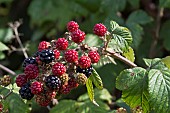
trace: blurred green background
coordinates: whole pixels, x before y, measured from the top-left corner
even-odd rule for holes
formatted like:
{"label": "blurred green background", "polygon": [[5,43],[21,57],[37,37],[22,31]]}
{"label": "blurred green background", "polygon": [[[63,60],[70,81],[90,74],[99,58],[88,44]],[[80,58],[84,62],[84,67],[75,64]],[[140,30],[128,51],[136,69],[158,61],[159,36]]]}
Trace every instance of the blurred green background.
{"label": "blurred green background", "polygon": [[[97,23],[102,23],[108,26],[111,19],[117,22],[117,23],[130,29],[133,37],[133,42],[132,47],[135,52],[135,63],[140,66],[144,66],[142,58],[164,57],[170,54],[170,0],[0,0],[0,46],[0,64],[4,65],[14,71],[18,73],[23,73],[22,64],[24,57],[22,51],[21,51],[18,43],[14,37],[13,39],[13,33],[11,27],[10,29],[7,23],[17,21],[22,18],[23,24],[19,27],[20,38],[27,50],[28,55],[30,56],[37,51],[37,47],[40,41],[44,40],[48,41],[62,37],[66,31],[66,25],[68,21],[74,20],[78,22],[81,30],[85,31],[86,34],[92,34],[93,26]],[[128,108],[129,107],[119,99],[122,93],[115,88],[115,82],[116,76],[125,68],[129,68],[124,64],[116,60],[117,65],[113,64],[109,64],[102,66],[95,67],[102,78],[105,89],[109,94],[99,92],[100,95],[108,97],[107,99],[103,99],[99,98],[99,100],[102,100],[103,108],[108,111],[108,112],[120,106]],[[77,99],[82,94],[86,93],[85,86],[76,89],[76,95],[74,90],[68,95],[64,96],[61,100],[66,99],[73,99],[68,105],[73,105],[72,101]],[[31,112],[42,112],[46,113],[48,112],[47,108],[40,109],[40,107],[33,102],[33,107]],[[87,102],[85,107],[77,111],[78,113],[91,112],[87,110],[89,102]],[[8,73],[0,69],[0,75],[2,76]],[[29,103],[26,103],[25,108],[29,108]],[[90,111],[93,113],[101,113],[98,111]],[[66,101],[62,101],[63,105],[68,103]],[[111,101],[109,104],[107,100]],[[102,112],[105,113],[106,111]]]}

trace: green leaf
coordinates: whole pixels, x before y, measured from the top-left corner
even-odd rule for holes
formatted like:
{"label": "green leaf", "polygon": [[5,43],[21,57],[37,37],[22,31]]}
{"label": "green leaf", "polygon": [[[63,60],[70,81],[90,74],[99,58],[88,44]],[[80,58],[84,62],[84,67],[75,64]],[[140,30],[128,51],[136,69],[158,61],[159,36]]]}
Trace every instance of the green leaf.
{"label": "green leaf", "polygon": [[126,22],[126,24],[129,23],[134,23],[143,25],[148,23],[154,20],[144,11],[142,10],[138,10],[133,12],[129,15],[129,16]]}
{"label": "green leaf", "polygon": [[162,58],[162,62],[170,69],[170,56],[166,56],[168,57]]}
{"label": "green leaf", "polygon": [[140,0],[127,0],[133,8],[139,8],[140,2]]}
{"label": "green leaf", "polygon": [[103,85],[102,80],[99,75],[96,71],[97,70],[93,69],[92,74],[89,78],[91,81],[92,79],[92,81],[97,88],[99,89],[103,89]]}
{"label": "green leaf", "polygon": [[144,33],[143,34],[143,29],[139,24],[133,23],[128,23],[126,24],[127,26],[130,30],[132,34],[133,39],[132,46],[133,48],[137,49],[140,44],[142,40],[142,36]]}
{"label": "green leaf", "polygon": [[170,0],[159,0],[159,3],[160,7],[169,8],[170,8]]}
{"label": "green leaf", "polygon": [[140,67],[135,67],[137,68],[123,70],[119,75],[116,80],[116,88],[118,88],[120,90],[125,90],[130,88],[136,85],[140,81],[143,79],[146,72],[146,70]]}
{"label": "green leaf", "polygon": [[4,29],[0,29],[0,41],[5,42],[7,42],[11,40],[13,36],[13,32],[11,28],[2,28]]}
{"label": "green leaf", "polygon": [[114,40],[117,45],[123,52],[127,51],[129,46],[132,42],[132,37],[130,32],[127,28],[123,27],[119,26],[121,27],[117,27],[113,32],[112,30],[111,37],[112,35],[112,40]]}
{"label": "green leaf", "polygon": [[0,43],[0,51],[9,50],[9,49],[6,45],[1,42]]}
{"label": "green leaf", "polygon": [[120,26],[114,21],[110,21],[110,27],[111,31],[113,31],[118,27]]}
{"label": "green leaf", "polygon": [[[170,51],[170,43],[169,45],[170,39],[170,20],[166,21],[162,26],[160,32],[160,38],[164,39],[163,40],[163,44],[166,50]],[[166,1],[167,0],[165,0],[165,1]]]}
{"label": "green leaf", "polygon": [[130,47],[129,47],[128,51],[123,53],[123,57],[124,56],[129,60],[132,62],[134,62],[135,58],[133,49]]}
{"label": "green leaf", "polygon": [[149,87],[150,101],[151,106],[153,107],[156,113],[169,113],[170,111],[170,70],[163,70],[161,71],[157,69],[151,69],[148,74],[149,79],[149,83],[148,85]]}
{"label": "green leaf", "polygon": [[[107,89],[103,88],[102,90],[94,89],[95,94],[94,95],[95,99],[98,101],[107,101],[109,103],[113,102],[112,101],[112,96],[111,95]],[[78,101],[85,101],[89,99],[89,98],[87,93],[86,93],[82,95],[78,98]]]}
{"label": "green leaf", "polygon": [[87,34],[85,39],[85,43],[89,45],[88,46],[92,47],[93,46],[98,46],[102,43],[102,39],[101,41],[98,36],[91,34]]}
{"label": "green leaf", "polygon": [[79,104],[79,103],[73,100],[61,100],[58,105],[57,105],[50,110],[50,113],[75,113],[77,108],[78,108]]}
{"label": "green leaf", "polygon": [[118,89],[122,90],[122,99],[132,108],[134,108],[138,106],[141,106],[144,112],[149,112],[149,103],[148,96],[149,96],[147,88],[148,86],[148,79],[146,75],[146,70],[142,68],[138,67],[131,69],[127,69],[121,72],[119,76],[117,77],[116,86]]}
{"label": "green leaf", "polygon": [[160,58],[150,59],[145,59],[144,57],[144,61],[147,66],[151,69],[157,69],[162,70],[163,69],[167,69],[167,68],[163,62],[162,62]]}
{"label": "green leaf", "polygon": [[107,55],[103,56],[105,55],[101,56],[99,62],[98,61],[97,66],[101,66],[99,67],[106,65],[106,64],[110,64],[111,63],[115,64],[117,63],[113,60],[115,59],[109,56],[105,56]]}
{"label": "green leaf", "polygon": [[86,84],[86,86],[89,97],[93,104],[97,105],[98,106],[99,106],[96,102],[94,98],[94,92],[93,85],[91,79],[88,78]]}
{"label": "green leaf", "polygon": [[4,59],[5,58],[5,54],[1,51],[0,52],[0,60]]}
{"label": "green leaf", "polygon": [[[107,104],[100,101],[98,101],[98,102],[100,106],[101,107],[96,106],[92,103],[90,101],[86,101],[77,109],[76,113],[107,113],[108,112],[106,108],[108,108],[108,105]],[[74,113],[76,112],[71,112]]]}

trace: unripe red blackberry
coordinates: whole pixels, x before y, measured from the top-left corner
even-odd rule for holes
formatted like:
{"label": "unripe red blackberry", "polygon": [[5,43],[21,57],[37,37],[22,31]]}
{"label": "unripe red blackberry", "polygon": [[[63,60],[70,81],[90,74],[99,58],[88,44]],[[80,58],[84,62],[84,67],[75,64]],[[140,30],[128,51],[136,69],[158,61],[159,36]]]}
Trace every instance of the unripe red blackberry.
{"label": "unripe red blackberry", "polygon": [[26,58],[23,63],[23,65],[24,69],[26,66],[30,64],[34,64],[37,65],[36,58],[32,57],[28,57],[30,58]]}
{"label": "unripe red blackberry", "polygon": [[61,81],[63,85],[66,84],[68,84],[69,77],[67,73],[62,74],[61,76],[59,76]]}
{"label": "unripe red blackberry", "polygon": [[27,78],[30,79],[34,79],[38,76],[39,72],[39,70],[38,66],[31,64],[30,64],[26,66],[24,70],[24,74],[25,73]]}
{"label": "unripe red blackberry", "polygon": [[72,41],[76,43],[81,43],[85,38],[85,33],[82,31],[78,29],[79,30],[77,30],[73,32],[72,31],[71,38],[72,36]]}
{"label": "unripe red blackberry", "polygon": [[19,74],[16,78],[16,83],[18,87],[22,87],[26,82],[27,84],[27,78],[25,74]]}
{"label": "unripe red blackberry", "polygon": [[62,85],[62,87],[60,91],[61,94],[68,94],[71,90],[70,86],[68,84],[66,85]]}
{"label": "unripe red blackberry", "polygon": [[3,105],[4,104],[0,103],[0,112],[4,111],[3,110]]}
{"label": "unripe red blackberry", "polygon": [[39,57],[42,62],[46,63],[50,63],[51,62],[55,59],[54,52],[51,50],[49,49],[45,49],[47,50],[43,50],[39,53]]}
{"label": "unripe red blackberry", "polygon": [[76,31],[79,27],[78,23],[74,21],[71,21],[67,23],[67,30],[70,32]]}
{"label": "unripe red blackberry", "polygon": [[64,38],[58,38],[58,39],[55,44],[56,44],[56,48],[59,50],[66,50],[68,46],[68,41]]}
{"label": "unripe red blackberry", "polygon": [[67,50],[64,55],[65,58],[67,62],[72,63],[76,62],[77,60],[78,62],[78,52],[72,49],[68,50]]}
{"label": "unripe red blackberry", "polygon": [[82,68],[89,68],[91,65],[91,59],[87,56],[83,56],[81,57],[80,57],[78,61],[78,65]]}
{"label": "unripe red blackberry", "polygon": [[93,29],[94,34],[98,35],[99,36],[104,36],[107,30],[107,29],[103,24],[99,23],[100,24],[96,24]]}
{"label": "unripe red blackberry", "polygon": [[54,75],[59,76],[60,76],[66,72],[66,67],[62,64],[57,62],[57,63],[54,64],[52,68],[52,71]]}
{"label": "unripe red blackberry", "polygon": [[45,41],[41,41],[43,42],[40,42],[38,47],[38,51],[43,51],[41,50],[49,49],[50,45],[51,46],[49,42]]}
{"label": "unripe red blackberry", "polygon": [[42,92],[43,88],[43,84],[40,82],[35,81],[35,82],[32,83],[30,89],[31,87],[31,92],[34,94],[38,94]]}
{"label": "unripe red blackberry", "polygon": [[49,90],[45,92],[46,98],[50,100],[54,99],[56,95],[56,92],[54,91]]}
{"label": "unripe red blackberry", "polygon": [[68,83],[68,87],[72,88],[70,89],[77,88],[79,84],[78,84],[74,78],[70,78],[72,79],[69,79]]}
{"label": "unripe red blackberry", "polygon": [[55,49],[54,51],[53,49],[55,59],[59,59],[60,55],[60,54],[59,50]]}
{"label": "unripe red blackberry", "polygon": [[36,95],[35,99],[36,103],[37,103],[41,106],[45,106],[44,107],[49,105],[51,101],[50,99],[47,99],[45,95]]}
{"label": "unripe red blackberry", "polygon": [[31,100],[34,96],[35,95],[31,93],[30,85],[31,84],[27,83],[25,84],[20,88],[19,93],[22,98],[27,100]]}
{"label": "unripe red blackberry", "polygon": [[60,89],[61,85],[61,81],[58,77],[53,75],[50,75],[45,78],[45,83],[46,85],[49,89],[58,91]]}
{"label": "unripe red blackberry", "polygon": [[82,85],[86,84],[87,78],[85,75],[85,74],[82,73],[78,73],[76,79],[77,83]]}
{"label": "unripe red blackberry", "polygon": [[88,56],[91,60],[92,63],[96,63],[100,60],[100,56],[98,52],[96,51],[90,51],[88,54]]}

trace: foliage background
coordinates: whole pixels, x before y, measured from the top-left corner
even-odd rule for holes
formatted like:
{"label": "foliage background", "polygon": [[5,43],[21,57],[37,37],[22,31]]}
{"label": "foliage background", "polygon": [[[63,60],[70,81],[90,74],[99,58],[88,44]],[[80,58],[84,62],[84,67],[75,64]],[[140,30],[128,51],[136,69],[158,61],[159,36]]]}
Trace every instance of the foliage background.
{"label": "foliage background", "polygon": [[[61,37],[63,37],[66,30],[66,25],[68,21],[73,20],[77,21],[79,24],[81,29],[87,33],[92,33],[93,26],[97,23],[103,23],[108,27],[110,20],[114,20],[121,25],[126,27],[130,29],[132,33],[134,40],[132,46],[135,52],[135,63],[140,66],[144,67],[143,58],[166,57],[170,52],[170,7],[170,0],[0,0],[0,46],[0,63],[4,65],[18,73],[22,73],[22,63],[24,59],[23,53],[20,50],[19,44],[17,43],[16,39],[12,38],[12,30],[8,27],[7,23],[22,19],[23,23],[19,30],[21,34],[21,39],[25,47],[27,48],[29,56],[30,56],[37,51],[37,47],[39,42],[43,40],[47,40],[47,41]],[[102,66],[94,66],[97,70],[103,81],[104,86],[107,93],[99,93],[96,98],[102,101],[101,104],[106,111],[108,112],[121,106],[125,107],[129,109],[127,105],[120,100],[121,92],[115,88],[115,80],[120,71],[129,67],[121,62],[115,60],[117,65],[113,64],[109,64]],[[82,108],[79,107],[79,112],[91,112],[87,109],[92,109],[92,113],[96,108],[92,105],[94,108],[91,108],[87,100],[87,98],[81,99],[82,94],[86,93],[86,88],[83,86],[76,89],[76,95],[74,91],[59,100],[63,105],[68,104],[70,107],[76,100],[80,101],[79,106],[83,100],[85,102]],[[11,96],[8,100],[10,104],[17,102],[29,111],[29,106],[31,102],[24,103],[17,95],[13,94],[19,100],[16,99],[11,102]],[[48,112],[48,108],[41,108],[33,102],[32,107],[31,113],[42,111],[40,112]],[[17,109],[9,112],[16,112],[21,109],[16,106],[9,105],[10,109]],[[0,75],[2,76],[8,74],[2,70],[0,70]],[[104,99],[99,96],[105,96],[108,97]],[[67,104],[67,99],[71,99]],[[63,111],[63,113],[67,113],[69,111]],[[72,107],[76,109],[76,105]],[[60,111],[64,108],[60,107]],[[95,111],[97,113],[100,111]],[[83,98],[87,96],[82,97]]]}

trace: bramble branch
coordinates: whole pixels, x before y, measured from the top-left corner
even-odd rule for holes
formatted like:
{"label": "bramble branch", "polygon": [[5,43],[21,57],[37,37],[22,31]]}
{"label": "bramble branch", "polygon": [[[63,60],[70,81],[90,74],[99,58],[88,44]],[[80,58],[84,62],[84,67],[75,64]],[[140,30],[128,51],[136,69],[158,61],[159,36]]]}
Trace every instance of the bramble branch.
{"label": "bramble branch", "polygon": [[26,58],[28,58],[28,56],[26,52],[26,50],[23,45],[21,41],[19,36],[18,29],[22,23],[22,21],[17,21],[13,23],[10,23],[8,24],[12,29],[14,32],[15,37],[17,40],[22,50],[25,57]]}
{"label": "bramble branch", "polygon": [[113,51],[108,50],[104,50],[111,55],[113,57],[120,60],[121,61],[128,65],[132,67],[137,67],[137,65],[126,58],[117,53]]}
{"label": "bramble branch", "polygon": [[0,63],[0,68],[14,76],[18,75],[13,71],[6,67],[1,64]]}

